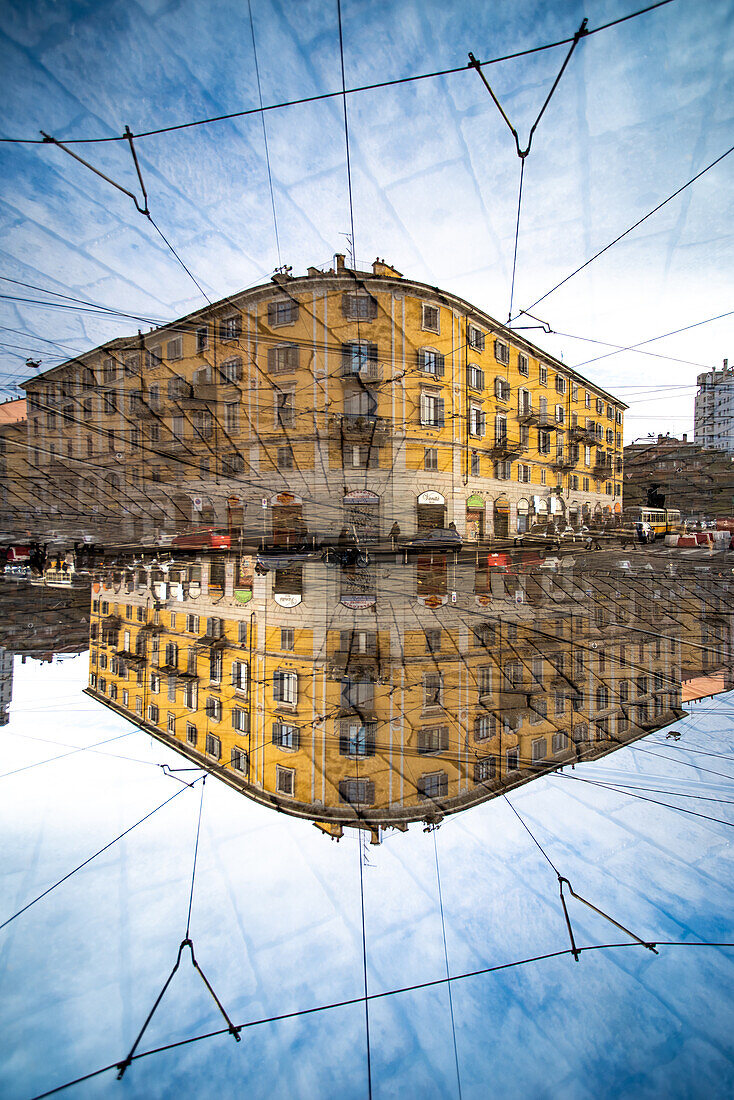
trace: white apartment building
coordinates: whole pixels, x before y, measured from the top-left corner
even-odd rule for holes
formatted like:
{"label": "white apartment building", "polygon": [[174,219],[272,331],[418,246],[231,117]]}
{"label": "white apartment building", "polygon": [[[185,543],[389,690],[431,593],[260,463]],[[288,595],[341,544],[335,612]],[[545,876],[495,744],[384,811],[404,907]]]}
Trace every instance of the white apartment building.
{"label": "white apartment building", "polygon": [[703,446],[719,449],[734,455],[734,368],[729,368],[727,359],[723,359],[723,369],[699,374],[697,378],[698,390],[695,399],[695,441]]}
{"label": "white apartment building", "polygon": [[0,647],[0,726],[8,725],[9,719],[9,709],[12,696],[13,664],[13,653],[1,646]]}

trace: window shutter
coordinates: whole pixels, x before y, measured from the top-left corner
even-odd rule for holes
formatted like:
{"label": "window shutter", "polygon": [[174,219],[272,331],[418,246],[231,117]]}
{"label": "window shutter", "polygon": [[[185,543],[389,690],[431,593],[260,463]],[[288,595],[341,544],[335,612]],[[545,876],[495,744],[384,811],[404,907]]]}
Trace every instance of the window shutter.
{"label": "window shutter", "polygon": [[274,346],[268,349],[268,370],[272,372],[277,369],[277,350]]}
{"label": "window shutter", "polygon": [[349,721],[341,721],[339,724],[339,749],[340,755],[349,755]]}
{"label": "window shutter", "polygon": [[234,730],[239,730],[239,717],[241,713],[240,708],[232,708],[231,716],[232,718],[232,726]]}
{"label": "window shutter", "polygon": [[282,701],[283,697],[283,683],[282,674],[277,671],[273,673],[273,693],[275,701]]}
{"label": "window shutter", "polygon": [[343,370],[352,370],[353,346],[350,342],[342,345],[342,366]]}
{"label": "window shutter", "polygon": [[296,728],[293,728],[291,734],[291,747],[295,750],[299,749],[300,743],[300,729]]}
{"label": "window shutter", "polygon": [[417,366],[419,370],[426,370],[426,360],[427,356],[424,349],[418,349],[416,353]]}
{"label": "window shutter", "polygon": [[365,723],[365,730],[364,753],[365,756],[375,756],[375,747],[377,723],[373,722]]}
{"label": "window shutter", "polygon": [[365,781],[364,788],[364,804],[369,805],[373,805],[375,800],[375,785],[373,781]]}
{"label": "window shutter", "polygon": [[351,301],[352,295],[346,291],[342,296],[342,313],[345,318],[349,318],[352,312],[351,307]]}
{"label": "window shutter", "polygon": [[445,399],[441,397],[436,399],[437,423],[439,427],[444,427],[445,421]]}
{"label": "window shutter", "polygon": [[426,394],[421,393],[420,398],[420,422],[426,425],[429,421],[429,407],[428,398]]}
{"label": "window shutter", "polygon": [[478,423],[478,433],[480,436],[484,436],[486,431],[486,415],[483,411],[479,411],[477,419]]}
{"label": "window shutter", "polygon": [[445,373],[445,360],[443,355],[437,353],[436,358],[436,375],[439,377],[443,377]]}
{"label": "window shutter", "polygon": [[368,316],[372,319],[376,318],[377,314],[377,303],[376,299],[370,296],[369,301],[368,312]]}
{"label": "window shutter", "polygon": [[281,726],[279,722],[274,722],[272,728],[271,744],[278,746],[281,744]]}

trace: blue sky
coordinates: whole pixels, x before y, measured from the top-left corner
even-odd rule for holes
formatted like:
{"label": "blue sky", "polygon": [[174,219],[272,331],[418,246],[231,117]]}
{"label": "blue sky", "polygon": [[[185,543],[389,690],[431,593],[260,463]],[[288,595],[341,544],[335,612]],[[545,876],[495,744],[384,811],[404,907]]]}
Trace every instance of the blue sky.
{"label": "blue sky", "polygon": [[[732,8],[726,0],[674,0],[673,4],[581,41],[535,137],[526,168],[515,299],[525,307],[732,144]],[[519,167],[514,143],[475,71],[349,97],[357,258],[384,256],[410,276],[456,291],[503,320],[507,317]],[[3,4],[0,38],[5,97],[2,136],[34,136],[42,129],[60,139],[144,130],[257,105],[248,11],[241,3],[143,2],[61,3]],[[132,203],[58,150],[47,146],[1,146],[0,274],[119,308],[163,318],[180,315],[203,299]],[[542,337],[543,345],[576,366],[605,350],[573,335],[628,345],[732,309],[731,189],[734,154],[538,308],[563,337]],[[277,263],[260,118],[256,116],[137,141],[154,217],[212,298],[267,278]],[[482,59],[566,37],[587,17],[592,28],[636,9],[633,0],[577,3],[344,0],[343,11],[347,84],[354,85],[465,64],[469,49]],[[266,116],[282,258],[297,273],[343,249],[349,222],[341,103],[332,100],[271,112]],[[626,435],[690,429],[694,376],[731,353],[731,316],[651,346],[686,363],[626,353],[580,368],[634,402]],[[338,89],[340,82],[336,4],[322,0],[252,0],[263,96],[265,103]],[[45,364],[136,327],[135,323],[5,301],[0,304],[2,341],[19,347],[0,347],[0,379],[22,378],[27,354],[39,354]],[[562,47],[485,69],[521,136],[526,134],[566,54]],[[129,152],[122,143],[80,146],[81,153],[129,188],[136,183]]]}
{"label": "blue sky", "polygon": [[[658,957],[636,947],[553,960],[454,983],[453,995],[463,1096],[580,1098],[729,1096],[734,1082],[731,950],[663,947]],[[173,964],[185,926],[199,794],[187,791],[0,933],[2,1059],[0,1093],[9,1100],[25,1098],[124,1057]],[[731,828],[574,780],[578,776],[680,791],[666,800],[728,821],[726,806],[682,797],[728,798],[727,763],[689,749],[730,755],[734,693],[692,706],[678,746],[656,733],[641,744],[514,792],[511,800],[572,886],[640,935],[658,940],[732,940]],[[360,995],[362,982],[357,845],[350,837],[335,845],[310,825],[266,810],[211,779],[206,785],[191,930],[199,962],[236,1023]],[[178,789],[157,765],[181,760],[140,732],[119,741],[1,779],[2,920]],[[136,1062],[119,1086],[110,1074],[68,1092],[73,1097],[191,1098],[204,1095],[302,1098],[366,1096],[363,1006],[356,1006],[247,1029],[240,1044],[224,1036]],[[568,947],[555,877],[502,798],[446,820],[437,834],[450,968],[454,974]],[[369,985],[373,993],[440,977],[445,974],[432,836],[415,827],[389,836],[364,870]],[[53,666],[16,662],[11,722],[3,731],[5,773],[65,751],[30,737],[83,746],[130,731],[129,725],[79,694],[87,674],[86,655]],[[374,1097],[457,1095],[447,991],[440,986],[371,1003]],[[221,1019],[187,965],[177,974],[143,1042],[145,1049],[218,1028]],[[571,900],[571,916],[578,944],[625,941],[622,934]]]}

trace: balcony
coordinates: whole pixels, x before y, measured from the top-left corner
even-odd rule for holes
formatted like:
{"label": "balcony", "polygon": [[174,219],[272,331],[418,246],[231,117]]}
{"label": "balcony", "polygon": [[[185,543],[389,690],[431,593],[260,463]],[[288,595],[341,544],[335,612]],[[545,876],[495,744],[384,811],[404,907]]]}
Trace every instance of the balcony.
{"label": "balcony", "polygon": [[329,434],[333,437],[365,442],[373,442],[383,441],[389,436],[392,430],[392,419],[368,414],[348,414],[334,414],[329,417]]}
{"label": "balcony", "polygon": [[549,431],[556,430],[560,427],[562,427],[555,419],[555,417],[546,413],[539,413],[537,421],[538,427]]}
{"label": "balcony", "polygon": [[520,411],[517,418],[519,423],[528,425],[536,423],[539,421],[540,416],[539,412],[531,407],[529,407]]}
{"label": "balcony", "polygon": [[501,458],[521,453],[523,449],[523,445],[517,440],[512,440],[508,437],[502,436],[495,439],[494,443],[488,448],[489,453],[494,457]]}
{"label": "balcony", "polygon": [[595,477],[600,478],[611,478],[613,475],[613,469],[612,464],[606,461],[595,460],[592,470]]}
{"label": "balcony", "polygon": [[343,363],[341,369],[341,376],[344,380],[352,378],[372,382],[382,380],[382,370],[376,362],[368,361],[361,366],[358,370],[354,370],[354,365],[350,362]]}
{"label": "balcony", "polygon": [[571,470],[576,466],[578,459],[564,453],[562,454],[556,454],[551,460],[551,467],[560,471],[567,471]]}
{"label": "balcony", "polygon": [[593,428],[577,425],[570,428],[570,438],[576,441],[591,445],[596,443],[596,434]]}

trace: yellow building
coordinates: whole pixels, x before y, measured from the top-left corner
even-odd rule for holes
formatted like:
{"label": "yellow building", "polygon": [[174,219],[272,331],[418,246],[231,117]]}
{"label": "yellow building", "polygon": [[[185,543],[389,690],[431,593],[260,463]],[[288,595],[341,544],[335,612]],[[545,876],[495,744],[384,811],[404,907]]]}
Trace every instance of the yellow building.
{"label": "yellow building", "polygon": [[90,527],[99,537],[138,541],[143,535],[173,533],[198,524],[212,524],[286,542],[305,530],[320,537],[353,526],[364,539],[384,535],[396,521],[404,535],[453,522],[465,539],[511,534],[552,518],[581,522],[621,511],[623,403],[474,306],[452,294],[406,278],[380,260],[368,271],[349,270],[339,255],[326,271],[311,267],[304,277],[276,274],[270,283],[244,291],[148,333],[115,340],[28,381],[28,456],[39,497],[69,520],[69,530]]}
{"label": "yellow building", "polygon": [[435,821],[567,763],[604,755],[680,716],[681,627],[669,602],[655,595],[665,578],[641,573],[633,581],[623,573],[547,565],[522,573],[522,559],[510,571],[482,568],[448,554],[419,556],[406,567],[389,555],[379,562],[373,596],[355,595],[348,579],[318,561],[304,564],[299,594],[280,591],[278,572],[254,573],[251,559],[225,555],[107,573],[95,581],[92,602],[89,693],[257,801],[317,822],[336,836],[345,824],[360,824],[374,831],[419,820]]}

